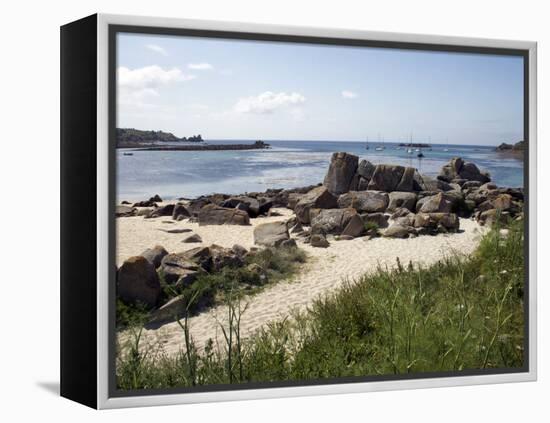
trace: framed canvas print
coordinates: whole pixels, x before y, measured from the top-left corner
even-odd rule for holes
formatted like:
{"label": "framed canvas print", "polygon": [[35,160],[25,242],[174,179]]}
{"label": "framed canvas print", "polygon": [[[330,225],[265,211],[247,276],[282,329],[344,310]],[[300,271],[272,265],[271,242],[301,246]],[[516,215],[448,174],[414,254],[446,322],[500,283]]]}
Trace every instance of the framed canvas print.
{"label": "framed canvas print", "polygon": [[536,379],[536,206],[536,43],[525,42],[107,15],[97,14],[61,27],[61,394],[95,408],[104,408],[523,381]]}

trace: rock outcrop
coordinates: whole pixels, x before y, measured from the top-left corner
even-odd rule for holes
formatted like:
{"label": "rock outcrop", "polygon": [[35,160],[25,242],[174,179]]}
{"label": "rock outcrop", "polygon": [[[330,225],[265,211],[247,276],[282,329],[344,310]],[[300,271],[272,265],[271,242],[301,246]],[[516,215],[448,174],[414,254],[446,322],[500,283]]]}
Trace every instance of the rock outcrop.
{"label": "rock outcrop", "polygon": [[352,208],[345,208],[343,209],[323,209],[314,211],[311,221],[311,234],[341,234],[353,217],[357,215],[357,211]]}
{"label": "rock outcrop", "polygon": [[353,208],[360,212],[365,212],[369,213],[378,212],[382,212],[386,210],[389,202],[389,198],[387,193],[379,191],[350,191],[339,196],[338,201],[338,207],[343,208]]}
{"label": "rock outcrop", "polygon": [[320,209],[328,209],[337,207],[337,199],[325,186],[319,186],[306,193],[301,196],[294,209],[297,219],[303,224],[310,224],[310,210],[315,208]]}
{"label": "rock outcrop", "polygon": [[117,293],[119,298],[123,301],[130,304],[142,304],[149,308],[156,306],[161,292],[160,281],[154,266],[145,258],[141,256],[133,256],[124,262],[117,272]]}
{"label": "rock outcrop", "polygon": [[157,245],[152,248],[146,250],[140,255],[149,261],[155,268],[155,269],[159,267],[163,258],[168,254],[164,247],[160,246],[161,245]]}
{"label": "rock outcrop", "polygon": [[464,162],[461,158],[457,157],[452,159],[447,165],[443,166],[439,175],[438,174],[438,179],[448,182],[461,179],[469,181],[477,181],[481,183],[485,183],[491,180],[489,176],[486,172],[481,172],[475,164],[471,162]]}
{"label": "rock outcrop", "polygon": [[226,224],[237,225],[250,225],[249,214],[245,211],[222,207],[212,204],[207,204],[200,209],[198,213],[198,218],[199,226],[210,225],[222,225]]}
{"label": "rock outcrop", "polygon": [[327,188],[329,192],[336,196],[349,191],[358,167],[358,157],[344,152],[333,153],[327,174],[324,180],[323,185]]}
{"label": "rock outcrop", "polygon": [[261,245],[271,247],[276,247],[280,245],[285,241],[290,240],[289,232],[285,221],[280,222],[276,222],[264,223],[259,225],[254,228],[253,237],[254,235],[254,244]]}

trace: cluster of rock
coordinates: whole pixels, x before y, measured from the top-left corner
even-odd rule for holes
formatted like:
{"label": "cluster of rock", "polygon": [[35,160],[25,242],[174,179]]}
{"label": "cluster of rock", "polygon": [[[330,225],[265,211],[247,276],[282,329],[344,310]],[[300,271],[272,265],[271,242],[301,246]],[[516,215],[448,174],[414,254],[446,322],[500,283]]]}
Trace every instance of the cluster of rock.
{"label": "cluster of rock", "polygon": [[246,225],[250,224],[250,218],[270,215],[272,207],[286,207],[294,198],[311,190],[315,186],[308,186],[294,189],[269,189],[264,192],[253,192],[242,195],[232,196],[225,194],[214,194],[191,199],[182,199],[174,204],[159,205],[163,200],[157,195],[147,200],[131,204],[125,201],[121,205],[117,205],[115,212],[116,217],[123,217],[142,216],[146,218],[171,217],[175,220],[189,219],[203,225],[221,225],[225,224]]}
{"label": "cluster of rock", "polygon": [[[181,296],[170,298],[163,296],[161,286],[161,274],[166,284],[178,291],[193,284],[199,275],[219,272],[226,267],[238,268],[244,266],[247,255],[254,253],[239,245],[235,245],[231,248],[226,248],[216,245],[198,247],[179,253],[169,253],[162,246],[158,245],[144,251],[140,255],[131,257],[124,262],[117,271],[117,297],[127,304],[140,304],[152,310],[151,317],[152,322],[158,322],[171,319],[185,311],[185,299]],[[258,277],[266,278],[267,276],[259,266],[249,265],[249,271],[258,273]]]}
{"label": "cluster of rock", "polygon": [[[522,189],[499,188],[490,182],[490,176],[481,170],[473,163],[465,162],[460,158],[454,158],[442,168],[440,174],[435,178],[420,174],[415,168],[383,164],[375,165],[365,160],[359,161],[358,157],[347,153],[334,153],[322,186],[316,187],[306,193],[293,195],[286,206],[295,211],[296,220],[307,240],[314,246],[328,246],[326,235],[336,235],[340,239],[348,239],[366,235],[374,227],[378,229],[387,228],[382,232],[384,236],[401,238],[426,234],[457,232],[460,225],[459,217],[474,217],[483,224],[494,221],[498,217],[505,219],[519,217],[522,213],[523,193]],[[310,229],[303,229],[303,225],[308,225]]]}
{"label": "cluster of rock", "polygon": [[286,207],[294,211],[295,217],[286,222],[274,222],[257,225],[254,231],[255,244],[267,246],[294,245],[296,237],[313,246],[328,247],[327,236],[334,236],[338,239],[350,239],[363,236],[409,237],[418,235],[457,232],[460,228],[460,217],[473,217],[482,224],[490,224],[498,219],[505,220],[523,217],[523,189],[500,188],[491,182],[490,175],[482,171],[473,163],[455,157],[442,168],[438,176],[434,178],[420,173],[415,168],[396,165],[382,164],[375,165],[352,154],[339,152],[334,153],[322,185],[312,186],[288,190],[272,189],[262,192],[235,196],[216,194],[189,200],[184,199],[176,204],[157,205],[162,200],[157,196],[143,202],[117,206],[117,216],[130,216],[141,215],[147,218],[170,216],[175,220],[188,219],[202,225],[249,225],[251,218],[273,215],[273,207]]}

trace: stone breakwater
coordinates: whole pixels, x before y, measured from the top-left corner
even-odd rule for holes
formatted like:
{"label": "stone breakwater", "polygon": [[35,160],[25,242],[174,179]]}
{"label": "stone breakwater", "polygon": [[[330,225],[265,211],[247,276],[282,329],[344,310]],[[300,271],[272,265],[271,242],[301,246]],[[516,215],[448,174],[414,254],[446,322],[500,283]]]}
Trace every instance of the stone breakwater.
{"label": "stone breakwater", "polygon": [[134,143],[129,142],[120,144],[117,148],[122,148],[147,151],[217,151],[240,150],[246,150],[267,149],[271,148],[269,144],[262,141],[257,141],[252,144],[200,144],[174,145],[176,144],[169,145]]}

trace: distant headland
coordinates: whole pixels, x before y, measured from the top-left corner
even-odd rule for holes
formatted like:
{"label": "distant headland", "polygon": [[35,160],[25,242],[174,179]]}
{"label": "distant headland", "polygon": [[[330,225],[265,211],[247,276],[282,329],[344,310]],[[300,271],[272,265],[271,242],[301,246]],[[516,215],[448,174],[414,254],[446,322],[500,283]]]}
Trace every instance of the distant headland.
{"label": "distant headland", "polygon": [[140,130],[132,128],[116,128],[116,148],[147,150],[152,151],[214,151],[235,150],[270,149],[270,145],[259,140],[251,144],[206,144],[200,134],[187,137],[180,138],[169,132],[149,130]]}
{"label": "distant headland", "polygon": [[149,130],[140,130],[133,128],[116,128],[116,132],[117,148],[124,148],[128,145],[133,148],[137,144],[160,142],[203,142],[202,136],[200,134],[187,137],[180,138],[169,132]]}

